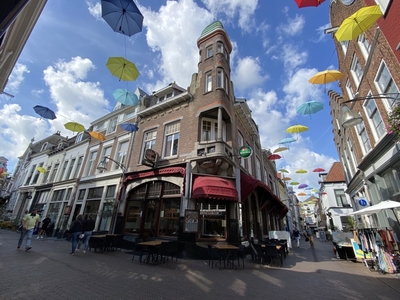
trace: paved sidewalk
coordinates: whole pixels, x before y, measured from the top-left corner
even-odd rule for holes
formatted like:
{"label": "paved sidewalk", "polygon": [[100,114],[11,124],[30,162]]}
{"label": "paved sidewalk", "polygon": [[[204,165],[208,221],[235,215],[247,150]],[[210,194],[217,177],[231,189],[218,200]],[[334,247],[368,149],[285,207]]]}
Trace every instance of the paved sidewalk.
{"label": "paved sidewalk", "polygon": [[249,256],[245,263],[245,269],[227,270],[211,269],[208,265],[208,261],[180,259],[161,266],[139,264],[137,257],[131,262],[132,256],[120,250],[108,253],[79,253],[73,256],[69,255],[71,244],[62,239],[48,238],[40,239],[32,238],[32,249],[28,252],[16,249],[19,234],[6,230],[0,230],[0,299],[150,299],[211,299],[295,299],[299,300],[328,299],[400,299],[400,281],[392,275],[381,275],[376,272],[370,272],[363,264],[338,259],[334,256],[331,243],[316,241],[315,249],[311,249],[303,240],[300,248],[293,248],[281,267],[261,266],[250,262]]}

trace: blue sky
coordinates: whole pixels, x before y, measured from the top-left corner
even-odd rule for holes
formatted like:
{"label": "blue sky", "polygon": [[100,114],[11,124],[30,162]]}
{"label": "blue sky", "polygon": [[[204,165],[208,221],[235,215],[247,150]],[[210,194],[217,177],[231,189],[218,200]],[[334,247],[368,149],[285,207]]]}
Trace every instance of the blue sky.
{"label": "blue sky", "polygon": [[[59,130],[63,135],[71,136],[72,132],[65,130],[63,124],[70,121],[75,121],[89,127],[90,122],[111,111],[115,103],[112,93],[116,88],[127,88],[133,90],[138,86],[149,93],[174,81],[185,89],[189,86],[192,74],[197,71],[198,53],[196,41],[205,27],[215,20],[222,22],[233,44],[231,59],[231,77],[234,84],[236,97],[247,98],[254,119],[260,128],[262,148],[276,149],[280,140],[288,136],[285,130],[290,126],[300,124],[309,127],[308,131],[297,136],[298,140],[290,145],[290,150],[279,153],[284,157],[276,161],[278,169],[282,167],[290,171],[289,178],[316,188],[319,177],[311,171],[319,166],[328,171],[334,161],[339,160],[333,141],[328,97],[323,86],[309,84],[308,79],[318,72],[328,69],[337,69],[337,60],[332,37],[324,34],[323,30],[329,27],[329,1],[324,2],[321,6],[299,9],[293,0],[268,1],[254,0],[225,0],[135,1],[144,16],[143,31],[130,37],[114,32],[102,18],[100,0],[48,1],[11,75],[5,91],[16,97],[0,96],[2,146],[0,154],[9,160],[8,171],[13,172],[18,156],[22,155],[32,138],[37,141]],[[112,76],[105,65],[109,56],[123,56],[135,63],[141,74],[135,82],[123,82]],[[296,114],[296,107],[310,100],[321,101],[325,105],[323,110],[309,117]],[[56,111],[57,119],[51,121],[40,118],[32,109],[36,105],[46,106]],[[325,88],[340,91],[336,82],[329,85]],[[309,173],[300,175],[294,172],[299,169],[306,169]]]}

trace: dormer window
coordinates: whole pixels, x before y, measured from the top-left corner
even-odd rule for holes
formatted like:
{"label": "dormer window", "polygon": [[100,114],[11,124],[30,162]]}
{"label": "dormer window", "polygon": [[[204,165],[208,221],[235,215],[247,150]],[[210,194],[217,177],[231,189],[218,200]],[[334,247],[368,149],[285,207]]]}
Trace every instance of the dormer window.
{"label": "dormer window", "polygon": [[40,151],[42,151],[46,150],[47,146],[48,146],[48,142],[47,142],[43,144]]}

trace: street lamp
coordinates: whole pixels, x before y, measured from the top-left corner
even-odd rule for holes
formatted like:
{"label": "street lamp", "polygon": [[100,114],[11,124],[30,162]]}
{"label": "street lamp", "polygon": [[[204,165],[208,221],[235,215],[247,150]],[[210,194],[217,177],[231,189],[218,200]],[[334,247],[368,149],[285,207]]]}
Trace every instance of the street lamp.
{"label": "street lamp", "polygon": [[121,163],[113,159],[108,156],[104,156],[102,161],[98,164],[97,169],[100,171],[106,171],[108,162],[111,161],[113,162],[123,171],[120,180],[119,185],[119,189],[117,195],[116,200],[114,204],[111,221],[112,229],[112,233],[115,233],[115,225],[117,218],[118,208],[121,201],[120,198],[123,193],[123,188],[124,188],[123,184],[127,170],[125,166]]}
{"label": "street lamp", "polygon": [[345,104],[347,103],[371,99],[391,99],[396,101],[400,101],[400,93],[385,93],[387,94],[368,95],[370,96],[362,97],[358,97],[340,103],[341,107],[342,105],[341,112],[341,126],[344,128],[349,128],[359,124],[362,123],[363,119],[360,115],[353,111],[346,105]]}

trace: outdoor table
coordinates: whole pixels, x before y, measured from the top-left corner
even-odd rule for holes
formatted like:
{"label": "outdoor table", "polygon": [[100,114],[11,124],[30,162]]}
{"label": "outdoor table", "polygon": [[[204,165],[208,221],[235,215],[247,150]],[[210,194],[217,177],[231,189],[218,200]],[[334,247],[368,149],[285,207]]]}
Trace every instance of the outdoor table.
{"label": "outdoor table", "polygon": [[286,257],[286,255],[285,246],[281,244],[277,244],[274,243],[270,244],[262,244],[262,248],[264,248],[270,246],[275,246],[278,251],[281,252],[281,256],[282,254],[285,259]]}
{"label": "outdoor table", "polygon": [[238,251],[239,247],[234,245],[226,244],[217,244],[212,247],[219,250],[224,260],[224,269],[226,269],[228,265],[231,265],[232,268],[237,269],[237,267],[234,263],[234,261],[235,257],[231,255],[231,252],[234,251]]}
{"label": "outdoor table", "polygon": [[169,242],[166,240],[151,240],[153,241],[140,242],[138,245],[147,247],[149,250],[147,255],[145,259],[144,260],[145,263],[149,263],[151,259],[151,262],[157,262],[158,255],[157,252],[157,248],[164,242]]}

